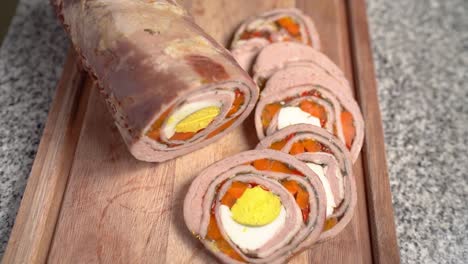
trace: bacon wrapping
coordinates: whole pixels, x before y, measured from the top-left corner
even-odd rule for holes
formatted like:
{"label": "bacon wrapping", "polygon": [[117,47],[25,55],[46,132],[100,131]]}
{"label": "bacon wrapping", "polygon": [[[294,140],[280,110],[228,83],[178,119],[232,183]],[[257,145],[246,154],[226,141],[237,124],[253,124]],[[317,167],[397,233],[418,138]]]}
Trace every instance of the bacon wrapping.
{"label": "bacon wrapping", "polygon": [[288,9],[278,9],[266,12],[248,19],[240,25],[234,36],[231,46],[232,53],[241,66],[246,70],[249,71],[259,51],[264,47],[271,43],[278,42],[296,42],[305,44],[314,48],[320,51],[320,40],[315,26],[311,19],[299,10],[294,8]]}
{"label": "bacon wrapping", "polygon": [[305,163],[316,172],[320,179],[326,193],[327,205],[327,219],[322,233],[319,239],[319,243],[323,242],[335,236],[343,230],[353,217],[357,201],[356,183],[353,174],[351,157],[349,152],[343,144],[333,135],[321,128],[310,125],[295,125],[283,129],[264,139],[258,144],[257,149],[270,149],[279,150],[294,156]]}
{"label": "bacon wrapping", "polygon": [[[258,137],[262,139],[266,136],[271,135],[280,129],[295,124],[309,124],[321,127],[332,133],[347,145],[354,162],[358,157],[363,143],[364,133],[364,121],[358,105],[351,97],[343,93],[339,87],[335,86],[328,80],[319,77],[312,83],[305,85],[287,87],[283,88],[281,92],[272,93],[268,93],[260,99],[255,112],[255,123]],[[268,86],[275,85],[272,81]],[[279,75],[283,75],[283,72],[278,72]],[[286,73],[291,69],[285,69]]]}
{"label": "bacon wrapping", "polygon": [[[254,150],[241,153],[218,162],[205,169],[192,183],[185,198],[184,205],[184,218],[188,228],[217,258],[226,263],[283,263],[297,253],[314,245],[324,227],[326,208],[325,193],[319,178],[307,165],[290,155],[275,150]],[[236,218],[236,211],[241,210],[240,217],[259,221],[265,220],[276,207],[279,212],[272,222],[258,225],[251,223],[245,224]],[[275,207],[275,202],[280,205]]]}
{"label": "bacon wrapping", "polygon": [[258,89],[251,79],[239,66],[228,52],[197,26],[184,9],[171,0],[135,1],[124,0],[106,1],[51,0],[53,5],[79,56],[84,67],[96,81],[118,128],[131,153],[138,159],[148,161],[165,161],[196,150],[218,139],[240,124],[252,110],[258,98]]}
{"label": "bacon wrapping", "polygon": [[[335,64],[324,54],[306,45],[292,42],[284,42],[282,43],[274,43],[264,48],[258,55],[253,68],[253,79],[259,86],[263,94],[278,92],[282,86],[284,88],[294,85],[310,83],[318,78],[327,80],[337,87],[344,93],[350,96],[352,95],[350,85],[341,69]],[[275,85],[274,82],[268,87],[271,79],[277,71],[294,66],[299,67],[293,71],[288,72],[288,74],[294,74],[282,81],[289,81],[291,85]],[[271,86],[275,86],[274,90]]]}

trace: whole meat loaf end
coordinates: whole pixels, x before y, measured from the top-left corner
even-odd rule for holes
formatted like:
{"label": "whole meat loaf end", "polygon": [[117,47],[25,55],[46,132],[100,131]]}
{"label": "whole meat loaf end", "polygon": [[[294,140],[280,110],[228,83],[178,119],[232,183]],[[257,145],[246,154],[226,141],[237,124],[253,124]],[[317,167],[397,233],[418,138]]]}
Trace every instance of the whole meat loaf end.
{"label": "whole meat loaf end", "polygon": [[100,91],[129,150],[137,159],[147,161],[165,161],[196,150],[218,139],[239,125],[252,110],[258,98],[258,89],[251,79],[240,67],[227,51],[197,26],[187,12],[173,0],[136,1],[124,0],[104,1],[52,0],[58,15],[85,67],[97,81]]}

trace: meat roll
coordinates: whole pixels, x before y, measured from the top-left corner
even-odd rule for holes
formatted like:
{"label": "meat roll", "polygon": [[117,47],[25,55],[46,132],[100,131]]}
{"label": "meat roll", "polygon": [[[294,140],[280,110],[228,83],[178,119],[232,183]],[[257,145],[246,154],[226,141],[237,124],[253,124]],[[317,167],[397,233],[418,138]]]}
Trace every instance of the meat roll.
{"label": "meat roll", "polygon": [[164,161],[196,150],[218,139],[240,124],[252,110],[258,98],[258,89],[247,74],[241,69],[229,53],[198,27],[184,9],[171,0],[137,1],[122,0],[104,1],[53,0],[57,13],[82,61],[83,65],[97,81],[98,85],[119,130],[131,153],[138,159],[148,161]]}
{"label": "meat roll", "polygon": [[190,231],[217,257],[225,263],[283,263],[295,254],[313,245],[318,238],[324,226],[326,210],[326,202],[325,193],[319,178],[307,165],[290,155],[275,150],[254,150],[241,153],[213,164],[202,172],[192,183],[185,198],[184,205],[184,219]]}
{"label": "meat roll", "polygon": [[311,125],[295,125],[283,129],[271,136],[267,137],[260,142],[256,149],[271,149],[278,150],[293,155],[300,160],[304,162],[318,175],[325,190],[327,203],[326,218],[327,218],[323,232],[320,236],[319,242],[323,242],[333,237],[343,230],[353,217],[357,201],[356,184],[352,169],[352,161],[349,152],[343,144],[331,134],[325,130]]}
{"label": "meat roll", "polygon": [[273,74],[277,71],[292,65],[296,65],[311,68],[312,72],[304,72],[302,78],[310,78],[310,75],[325,75],[335,80],[346,94],[351,95],[351,88],[341,69],[335,64],[324,54],[306,45],[292,42],[285,42],[281,43],[274,43],[266,47],[259,53],[252,71],[253,71],[253,80],[259,85],[260,89],[263,89]]}
{"label": "meat roll", "polygon": [[358,105],[353,99],[339,91],[334,86],[330,86],[328,82],[317,81],[313,84],[292,87],[285,89],[280,93],[269,93],[260,99],[255,112],[255,123],[258,137],[262,139],[266,136],[274,134],[278,130],[294,124],[309,124],[324,128],[335,135],[346,144],[346,147],[350,150],[353,161],[357,159],[362,146],[364,135],[364,125],[363,118]]}
{"label": "meat roll", "polygon": [[287,67],[277,70],[269,77],[267,82],[263,86],[262,93],[261,91],[262,96],[266,96],[270,94],[277,94],[292,87],[310,84],[319,83],[331,88],[336,92],[345,94],[349,97],[352,98],[350,91],[351,91],[350,87],[339,81],[328,74],[320,67],[315,64],[309,63],[292,63],[287,65]]}
{"label": "meat roll", "polygon": [[259,51],[270,43],[277,42],[296,42],[311,46],[319,51],[320,47],[320,42],[318,34],[314,24],[311,19],[299,10],[294,8],[288,9],[276,9],[250,18],[240,25],[233,38],[231,49],[235,58],[244,69],[249,71],[254,60]]}

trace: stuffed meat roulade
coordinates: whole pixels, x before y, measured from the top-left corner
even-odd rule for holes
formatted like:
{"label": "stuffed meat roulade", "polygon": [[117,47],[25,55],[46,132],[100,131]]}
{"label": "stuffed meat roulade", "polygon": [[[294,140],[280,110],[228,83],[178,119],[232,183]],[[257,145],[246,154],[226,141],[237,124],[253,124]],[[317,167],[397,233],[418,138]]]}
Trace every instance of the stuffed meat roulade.
{"label": "stuffed meat roulade", "polygon": [[294,65],[306,67],[310,67],[312,71],[302,73],[304,80],[319,75],[323,75],[335,80],[336,83],[340,86],[344,93],[351,95],[351,88],[341,69],[324,54],[306,45],[292,42],[285,42],[281,43],[274,43],[266,47],[259,53],[252,71],[253,71],[253,78],[262,90],[268,82],[271,76],[277,71],[288,67]]}
{"label": "stuffed meat roulade", "polygon": [[290,155],[274,150],[255,150],[241,153],[213,164],[202,172],[192,183],[185,198],[184,207],[184,218],[189,229],[213,254],[225,263],[283,263],[299,252],[310,247],[315,243],[324,227],[326,208],[326,202],[325,193],[319,178],[306,164]]}
{"label": "stuffed meat roulade", "polygon": [[294,8],[288,9],[278,9],[261,14],[250,18],[240,25],[234,36],[231,46],[232,51],[234,56],[239,63],[245,70],[249,71],[254,60],[260,50],[264,47],[271,43],[278,42],[296,42],[305,44],[319,50],[320,48],[320,40],[316,29],[311,19],[299,10]]}
{"label": "stuffed meat roulade", "polygon": [[343,144],[335,137],[324,129],[309,125],[294,125],[281,130],[271,136],[267,137],[260,142],[256,149],[272,149],[279,150],[294,156],[308,165],[319,177],[324,188],[327,200],[326,221],[323,232],[320,237],[319,243],[333,237],[343,230],[352,218],[356,205],[357,200],[356,185],[352,169],[352,161],[349,152]]}
{"label": "stuffed meat roulade", "polygon": [[191,152],[218,139],[238,125],[246,118],[253,108],[258,96],[258,89],[248,76],[238,65],[228,52],[198,27],[184,9],[171,0],[139,1],[122,0],[104,1],[53,0],[53,4],[81,59],[84,66],[96,80],[111,112],[118,128],[131,153],[138,159],[148,161],[164,161]]}
{"label": "stuffed meat roulade", "polygon": [[260,99],[255,112],[255,123],[257,134],[260,139],[273,134],[280,129],[296,124],[309,124],[324,128],[340,139],[350,151],[354,162],[357,158],[362,146],[364,135],[364,125],[362,115],[358,105],[353,99],[339,91],[334,86],[330,86],[328,82],[317,81],[313,84],[297,86],[284,89],[279,93],[269,93]]}
{"label": "stuffed meat roulade", "polygon": [[329,75],[320,67],[314,64],[292,63],[287,65],[287,67],[277,70],[269,77],[267,82],[263,86],[262,93],[261,91],[262,96],[267,96],[270,94],[278,94],[285,90],[298,86],[310,84],[319,83],[326,87],[330,87],[334,91],[345,94],[352,98],[346,91],[352,91],[349,87],[340,82],[336,79]]}

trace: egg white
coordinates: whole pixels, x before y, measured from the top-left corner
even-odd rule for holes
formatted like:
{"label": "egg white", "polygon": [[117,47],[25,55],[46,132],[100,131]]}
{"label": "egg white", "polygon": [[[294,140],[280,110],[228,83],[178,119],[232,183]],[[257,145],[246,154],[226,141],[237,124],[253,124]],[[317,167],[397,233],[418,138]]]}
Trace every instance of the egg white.
{"label": "egg white", "polygon": [[180,122],[185,118],[194,113],[202,109],[209,107],[215,106],[221,108],[222,104],[217,101],[201,101],[185,104],[173,113],[168,119],[165,126],[162,129],[167,138],[171,138],[175,133],[175,128],[179,122]]}
{"label": "egg white", "polygon": [[286,218],[286,212],[285,207],[281,206],[280,212],[277,218],[272,222],[266,225],[257,227],[243,225],[236,222],[233,218],[229,207],[225,205],[219,206],[221,222],[226,233],[229,237],[241,250],[246,251],[252,251],[260,248],[267,242],[284,226]]}
{"label": "egg white", "polygon": [[297,107],[284,107],[282,108],[281,108],[278,114],[278,118],[277,129],[281,129],[288,126],[298,124],[310,124],[316,126],[321,127],[321,124],[319,118],[313,116]]}
{"label": "egg white", "polygon": [[326,216],[328,217],[333,214],[334,209],[336,206],[336,204],[334,200],[334,196],[331,189],[329,182],[326,176],[325,177],[326,170],[326,166],[324,167],[320,165],[312,163],[306,163],[308,167],[312,169],[318,176],[320,179],[324,188],[326,195],[327,206],[326,211]]}

